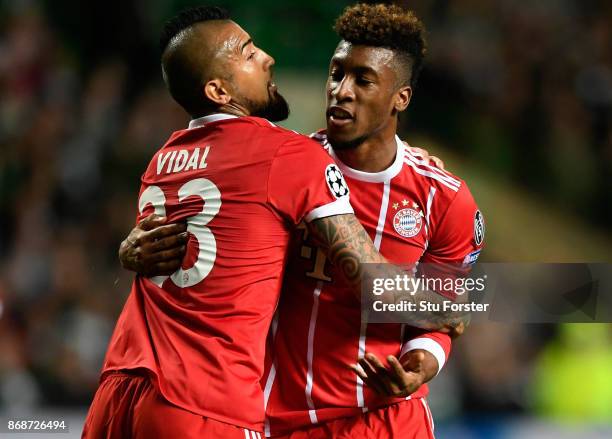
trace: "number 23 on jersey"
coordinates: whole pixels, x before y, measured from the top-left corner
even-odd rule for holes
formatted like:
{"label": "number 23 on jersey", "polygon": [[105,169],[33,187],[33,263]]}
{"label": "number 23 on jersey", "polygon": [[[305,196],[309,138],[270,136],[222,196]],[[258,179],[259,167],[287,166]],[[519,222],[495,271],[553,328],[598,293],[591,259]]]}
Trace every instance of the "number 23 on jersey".
{"label": "number 23 on jersey", "polygon": [[[216,258],[217,250],[216,241],[212,232],[207,226],[212,219],[218,214],[221,206],[221,193],[215,184],[206,178],[199,178],[185,182],[178,191],[178,199],[179,205],[189,197],[194,196],[200,197],[204,202],[202,210],[196,214],[186,219],[187,229],[198,241],[199,251],[194,265],[188,269],[180,268],[170,276],[158,276],[150,278],[152,282],[161,287],[168,277],[177,287],[184,288],[194,286],[206,278],[212,269]],[[141,216],[148,205],[152,205],[156,215],[166,216],[166,196],[160,186],[149,186],[141,193],[138,206]]]}

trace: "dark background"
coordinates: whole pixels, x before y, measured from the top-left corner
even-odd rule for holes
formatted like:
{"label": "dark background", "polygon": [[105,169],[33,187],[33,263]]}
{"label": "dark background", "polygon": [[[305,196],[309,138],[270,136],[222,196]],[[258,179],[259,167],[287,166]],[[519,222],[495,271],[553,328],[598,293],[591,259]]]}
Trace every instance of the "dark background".
{"label": "dark background", "polygon": [[[173,130],[185,127],[189,119],[167,94],[161,81],[157,40],[163,22],[181,8],[199,3],[187,1],[92,1],[0,1],[0,413],[66,409],[79,423],[92,397],[107,342],[130,285],[131,275],[120,270],[116,257],[119,242],[133,225],[140,177],[150,157]],[[422,1],[396,2],[413,9],[428,28],[429,52],[426,66],[408,111],[402,117],[400,135],[414,146],[425,147],[445,160],[449,169],[467,181],[487,220],[487,246],[481,260],[515,262],[611,262],[612,254],[612,3],[606,1],[550,0],[531,2],[504,0]],[[473,326],[456,344],[447,367],[434,381],[430,402],[442,437],[525,437],[531,434],[566,437],[608,428],[612,422],[612,332],[611,325],[517,325],[488,323]],[[336,0],[293,2],[237,0],[223,3],[260,46],[275,57],[278,82],[293,108],[286,126],[306,133],[323,126],[324,85],[328,61],[338,40],[332,30],[333,20],[350,2]]]}

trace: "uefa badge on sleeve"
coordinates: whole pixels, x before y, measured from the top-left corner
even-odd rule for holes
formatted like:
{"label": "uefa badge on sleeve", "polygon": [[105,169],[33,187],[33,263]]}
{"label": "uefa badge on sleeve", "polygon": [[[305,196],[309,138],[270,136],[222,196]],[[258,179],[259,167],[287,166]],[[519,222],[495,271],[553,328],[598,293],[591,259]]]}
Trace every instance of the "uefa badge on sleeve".
{"label": "uefa badge on sleeve", "polygon": [[329,164],[325,170],[325,174],[326,182],[332,194],[336,198],[340,198],[345,196],[349,194],[349,189],[339,168],[333,164]]}

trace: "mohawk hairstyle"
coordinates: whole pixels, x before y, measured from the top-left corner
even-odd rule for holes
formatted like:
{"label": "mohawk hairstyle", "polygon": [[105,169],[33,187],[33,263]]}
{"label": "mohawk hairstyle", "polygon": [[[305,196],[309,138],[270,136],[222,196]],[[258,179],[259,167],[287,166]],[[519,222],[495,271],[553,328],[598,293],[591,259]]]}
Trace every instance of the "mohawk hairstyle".
{"label": "mohawk hairstyle", "polygon": [[172,41],[184,31],[199,23],[215,20],[230,20],[230,15],[226,10],[215,6],[201,6],[184,10],[165,24],[160,37],[160,46],[162,57],[162,75],[172,97],[193,117],[199,117],[211,108],[212,104],[202,93],[203,78],[212,66],[191,53],[189,47],[195,45],[187,43],[173,50],[169,47]]}
{"label": "mohawk hairstyle", "polygon": [[425,29],[421,21],[416,17],[412,11],[406,10],[396,5],[377,3],[379,4],[369,4],[361,3],[347,8],[336,21],[334,29],[341,38],[355,45],[362,45],[388,48],[399,54],[403,64],[406,68],[402,80],[406,84],[409,78],[410,86],[415,87],[426,52]]}
{"label": "mohawk hairstyle", "polygon": [[226,20],[230,19],[230,14],[226,9],[215,6],[200,6],[183,10],[176,16],[166,22],[161,34],[159,43],[161,53],[165,50],[171,39],[184,30],[197,23],[212,20]]}

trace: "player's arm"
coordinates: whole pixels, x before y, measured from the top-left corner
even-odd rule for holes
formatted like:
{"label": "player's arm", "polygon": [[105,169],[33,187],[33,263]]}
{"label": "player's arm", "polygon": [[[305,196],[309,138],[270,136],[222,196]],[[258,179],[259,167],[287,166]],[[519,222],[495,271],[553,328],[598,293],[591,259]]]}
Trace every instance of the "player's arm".
{"label": "player's arm", "polygon": [[354,364],[350,366],[357,375],[369,386],[382,396],[397,397],[405,397],[411,395],[422,385],[434,378],[442,369],[446,363],[451,351],[452,341],[450,335],[439,332],[425,332],[416,328],[406,328],[409,338],[404,344],[398,357],[388,356],[386,365],[372,353],[368,352],[360,359],[359,364]]}
{"label": "player's arm", "polygon": [[416,391],[424,384],[430,381],[438,373],[438,362],[432,353],[426,350],[416,349],[408,352],[399,359],[391,355],[387,357],[388,368],[373,354],[368,352],[357,364],[350,366],[363,382],[382,396],[395,397],[407,397]]}
{"label": "player's arm", "polygon": [[[405,276],[409,274],[401,268],[389,263],[377,250],[361,224],[353,214],[330,216],[314,220],[307,224],[315,241],[326,253],[328,258],[339,270],[341,274],[352,287],[356,295],[360,297],[363,280],[381,278],[393,278]],[[430,330],[439,330],[451,332],[455,336],[462,333],[469,317],[462,311],[455,312],[442,306],[443,302],[449,300],[435,291],[421,290],[416,295],[401,291],[395,292],[393,300],[414,303],[415,310],[422,301],[441,305],[437,307],[431,307],[429,311],[411,312],[407,311],[405,315],[406,322],[412,326]]]}
{"label": "player's arm", "polygon": [[132,230],[120,246],[118,254],[120,262],[123,268],[147,276],[169,275],[178,269],[185,254],[188,236],[185,223],[166,224],[166,218],[151,214],[139,222]]}
{"label": "player's arm", "polygon": [[[451,349],[451,340],[448,335],[437,332],[420,333],[406,342],[402,349],[399,360],[392,355],[387,358],[387,366],[372,353],[368,353],[356,364],[351,366],[355,373],[369,386],[382,396],[405,397],[417,390],[419,386],[431,380],[445,364]],[[484,220],[467,187],[463,186],[436,227],[436,232],[421,262],[444,264],[467,265],[475,262],[484,242]],[[460,335],[462,331],[456,331],[454,335]]]}

